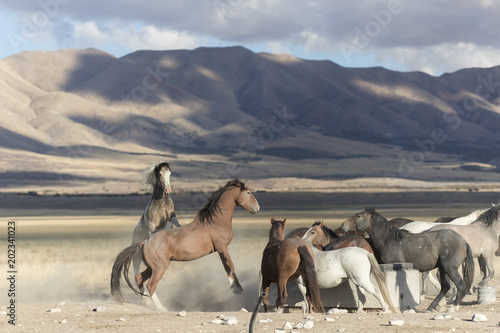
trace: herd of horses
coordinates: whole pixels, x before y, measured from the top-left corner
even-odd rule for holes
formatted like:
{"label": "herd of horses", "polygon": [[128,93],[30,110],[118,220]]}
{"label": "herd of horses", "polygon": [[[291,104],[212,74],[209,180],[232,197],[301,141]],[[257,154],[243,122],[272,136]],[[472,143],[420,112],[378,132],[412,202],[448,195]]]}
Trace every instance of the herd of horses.
{"label": "herd of horses", "polygon": [[[379,264],[411,263],[414,269],[433,277],[429,272],[437,268],[439,279],[439,293],[426,310],[435,310],[442,299],[453,286],[457,289],[453,306],[456,311],[473,284],[474,272],[473,258],[477,258],[482,275],[479,287],[485,286],[494,275],[493,257],[500,254],[500,205],[493,205],[488,209],[473,212],[465,217],[442,218],[437,222],[419,222],[400,217],[389,221],[372,208],[366,209],[348,218],[335,230],[328,228],[322,221],[313,223],[310,227],[298,228],[285,234],[286,218],[279,220],[272,218],[268,242],[263,251],[260,274],[264,310],[268,311],[268,296],[271,283],[277,283],[276,312],[282,312],[287,299],[287,283],[295,280],[304,300],[302,308],[303,312],[325,312],[320,297],[320,289],[335,287],[348,280],[356,286],[358,293],[368,292],[376,298],[384,312],[397,311],[392,302]],[[112,268],[110,285],[112,294],[117,301],[123,302],[120,286],[122,275],[129,288],[146,299],[151,299],[159,311],[166,311],[156,293],[158,283],[172,261],[191,261],[214,252],[218,253],[228,277],[230,289],[238,295],[243,289],[239,282],[227,247],[233,238],[232,219],[234,210],[238,205],[252,214],[259,212],[260,206],[246,184],[237,179],[231,180],[212,194],[203,208],[199,210],[193,221],[181,227],[176,217],[170,193],[170,181],[171,169],[168,163],[162,162],[155,165],[145,173],[145,183],[153,188],[153,195],[133,233],[132,244],[118,254]],[[128,270],[133,262],[135,284],[130,279]],[[362,311],[364,305],[353,292],[358,305],[358,311]],[[145,264],[145,270],[140,271],[141,262]],[[145,282],[149,295],[145,295]],[[372,284],[371,275],[376,282]]]}

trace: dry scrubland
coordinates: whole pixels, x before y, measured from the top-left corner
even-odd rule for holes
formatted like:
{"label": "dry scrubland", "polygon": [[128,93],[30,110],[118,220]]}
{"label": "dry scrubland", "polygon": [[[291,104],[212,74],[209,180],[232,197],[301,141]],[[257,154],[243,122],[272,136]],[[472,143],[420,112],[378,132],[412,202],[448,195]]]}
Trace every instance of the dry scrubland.
{"label": "dry scrubland", "polygon": [[[173,263],[160,282],[158,294],[170,312],[160,314],[143,306],[137,297],[127,287],[123,288],[127,303],[123,305],[116,304],[109,295],[109,277],[113,259],[120,250],[129,245],[132,231],[141,213],[122,215],[109,215],[73,216],[52,216],[42,209],[43,216],[3,216],[2,221],[15,220],[17,224],[18,296],[17,323],[23,326],[13,327],[7,323],[8,318],[0,314],[0,330],[8,332],[48,332],[61,331],[84,332],[97,330],[135,332],[139,331],[184,332],[241,332],[247,330],[250,313],[239,311],[242,307],[251,311],[256,303],[258,292],[258,273],[261,253],[266,243],[270,216],[277,218],[288,217],[287,230],[297,227],[310,225],[315,219],[322,218],[332,228],[365,206],[314,210],[290,210],[283,208],[265,209],[266,198],[262,192],[263,210],[258,214],[253,216],[238,208],[233,223],[234,238],[229,249],[245,292],[241,295],[233,295],[228,288],[227,278],[217,255],[211,255],[190,263]],[[383,314],[373,310],[363,314],[352,313],[340,315],[313,314],[315,326],[312,330],[299,329],[295,331],[326,332],[356,332],[369,330],[379,332],[408,330],[414,332],[452,332],[497,331],[500,320],[500,304],[476,305],[476,295],[468,295],[459,313],[452,314],[452,319],[430,320],[435,314],[422,313],[408,314]],[[426,220],[455,213],[464,214],[474,209],[488,206],[490,202],[476,203],[456,203],[444,207],[440,205],[406,204],[382,206],[379,210],[386,217],[404,216]],[[282,329],[285,322],[301,323],[306,320],[300,312],[294,310],[283,315],[259,313],[257,320],[269,318],[273,322],[256,324],[256,332],[272,332],[276,329]],[[238,317],[238,326],[217,325],[209,322],[221,314]],[[6,281],[2,279],[0,285],[1,311],[6,309]],[[477,323],[470,320],[475,313],[484,313],[488,318],[487,322]],[[392,317],[405,321],[404,327],[387,326]],[[6,250],[3,246],[0,250],[0,266],[5,267]],[[194,211],[181,216],[181,224],[191,221]],[[500,290],[500,280],[498,276],[490,284]],[[430,301],[426,298],[416,310],[423,310]],[[105,312],[93,312],[99,306],[106,306]],[[186,317],[176,316],[182,310],[188,311]],[[55,313],[46,311],[57,307],[63,311]],[[324,317],[334,318],[334,322],[325,322]],[[498,198],[498,193],[491,193],[492,197]],[[7,234],[3,226],[2,235]]]}

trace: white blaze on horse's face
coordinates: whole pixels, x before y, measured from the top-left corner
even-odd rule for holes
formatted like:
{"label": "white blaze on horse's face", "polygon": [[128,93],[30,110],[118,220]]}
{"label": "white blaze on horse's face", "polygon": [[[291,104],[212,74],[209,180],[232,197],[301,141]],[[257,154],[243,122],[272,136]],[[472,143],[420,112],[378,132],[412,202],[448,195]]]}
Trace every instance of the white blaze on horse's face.
{"label": "white blaze on horse's face", "polygon": [[163,168],[160,172],[160,177],[162,177],[162,181],[164,190],[168,195],[171,191],[171,187],[170,182],[171,171],[169,169],[165,168]]}
{"label": "white blaze on horse's face", "polygon": [[308,229],[302,238],[303,239],[307,240],[311,242],[313,237],[315,233],[313,230],[313,227],[312,227]]}

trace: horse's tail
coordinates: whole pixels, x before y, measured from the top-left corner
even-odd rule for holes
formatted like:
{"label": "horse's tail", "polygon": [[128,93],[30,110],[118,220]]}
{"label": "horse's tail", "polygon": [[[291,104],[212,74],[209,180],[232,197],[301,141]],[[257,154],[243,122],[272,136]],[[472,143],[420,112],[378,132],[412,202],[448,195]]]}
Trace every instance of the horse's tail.
{"label": "horse's tail", "polygon": [[117,256],[114,263],[112,270],[110,283],[111,293],[117,302],[123,303],[123,298],[121,293],[120,284],[120,278],[122,274],[130,289],[131,288],[135,293],[143,295],[132,285],[129,279],[129,270],[130,264],[134,256],[140,251],[142,251],[143,242],[139,243],[135,243],[121,251]]}
{"label": "horse's tail", "polygon": [[380,268],[379,264],[374,255],[368,252],[367,256],[369,260],[371,268],[371,272],[372,272],[379,287],[380,292],[384,300],[389,307],[391,311],[395,313],[399,312],[394,306],[388,290],[387,285],[385,281],[385,276]]}
{"label": "horse's tail", "polygon": [[303,276],[304,283],[308,294],[315,312],[325,312],[321,302],[316,270],[315,269],[314,259],[311,254],[307,246],[303,245],[298,247],[298,252],[300,256],[301,263],[304,263],[305,273]]}
{"label": "horse's tail", "polygon": [[463,263],[462,268],[463,279],[465,283],[465,291],[462,296],[461,300],[458,300],[461,302],[466,293],[470,290],[473,282],[474,274],[474,263],[471,249],[468,243],[466,243],[467,247],[467,251],[466,256]]}

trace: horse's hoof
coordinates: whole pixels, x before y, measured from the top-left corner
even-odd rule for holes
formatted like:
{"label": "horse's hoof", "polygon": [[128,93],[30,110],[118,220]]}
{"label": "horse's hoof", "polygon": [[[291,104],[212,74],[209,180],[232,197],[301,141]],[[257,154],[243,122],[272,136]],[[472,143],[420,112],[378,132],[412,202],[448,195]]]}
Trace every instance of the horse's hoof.
{"label": "horse's hoof", "polygon": [[242,287],[232,287],[232,292],[235,294],[242,294],[243,290],[244,291]]}
{"label": "horse's hoof", "polygon": [[153,305],[153,303],[149,297],[146,297],[142,298],[142,303],[146,306],[148,307]]}

